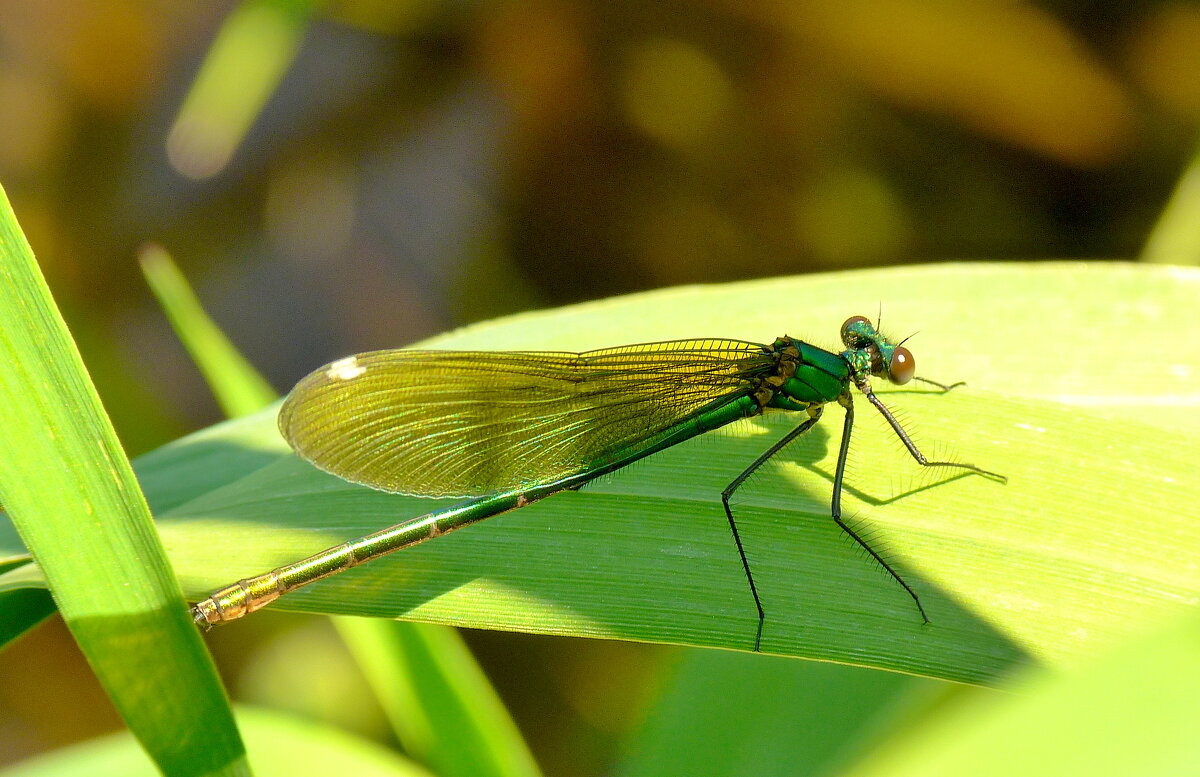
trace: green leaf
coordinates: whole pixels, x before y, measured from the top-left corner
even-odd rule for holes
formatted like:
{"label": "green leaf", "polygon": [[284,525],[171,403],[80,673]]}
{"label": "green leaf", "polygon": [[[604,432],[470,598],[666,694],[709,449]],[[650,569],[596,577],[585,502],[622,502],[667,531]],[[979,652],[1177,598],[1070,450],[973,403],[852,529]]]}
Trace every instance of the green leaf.
{"label": "green leaf", "polygon": [[230,160],[295,59],[316,5],[317,0],[243,0],[225,19],[185,99],[168,137],[168,155],[175,169],[192,178],[208,178],[220,172]]}
{"label": "green leaf", "polygon": [[23,587],[0,592],[0,649],[13,641],[53,614],[56,609],[54,602],[48,591],[35,588]]}
{"label": "green leaf", "polygon": [[226,415],[230,417],[249,415],[272,403],[277,397],[276,392],[235,348],[202,308],[192,289],[167,252],[161,246],[144,247],[139,256],[144,275],[168,316],[175,331],[202,372]]}
{"label": "green leaf", "polygon": [[[259,777],[322,777],[345,774],[357,777],[431,777],[430,773],[379,745],[330,727],[309,722],[276,711],[239,707],[237,713],[238,724],[246,734],[251,763]],[[131,736],[123,732],[69,747],[30,759],[0,771],[0,777],[152,777],[158,774]]]}
{"label": "green leaf", "polygon": [[357,618],[338,618],[333,621],[371,683],[407,753],[430,766],[441,777],[536,777],[540,772],[513,721],[459,635],[454,630],[436,626]]}
{"label": "green leaf", "polygon": [[1196,701],[1200,696],[1200,621],[1192,613],[1126,642],[1082,667],[1066,673],[1028,672],[1007,685],[1012,694],[994,694],[972,689],[921,726],[911,726],[872,752],[870,758],[845,774],[855,777],[932,777],[970,774],[974,777],[1021,775],[1086,775],[1093,777],[1194,774],[1200,759],[1200,715]]}
{"label": "green leaf", "polygon": [[[118,711],[164,773],[172,775],[247,774],[244,753],[219,681],[186,609],[174,575],[156,535],[142,493],[4,195],[0,192],[0,361],[0,434],[7,444],[0,446],[0,499],[47,581],[61,614]],[[32,601],[11,589],[0,604],[18,610],[5,616],[9,636],[29,624]],[[24,568],[6,572],[5,579],[27,572]]]}
{"label": "green leaf", "polygon": [[[1009,476],[1009,483],[918,471],[868,406],[860,401],[846,512],[869,528],[920,594],[933,622],[923,627],[909,598],[848,544],[828,518],[829,481],[841,425],[837,408],[772,471],[764,472],[738,497],[737,514],[767,613],[763,651],[986,683],[1028,657],[1057,665],[1161,612],[1195,603],[1200,589],[1200,529],[1187,518],[1199,495],[1196,471],[1200,348],[1191,311],[1200,273],[1179,268],[1065,263],[928,266],[667,290],[488,322],[431,341],[437,347],[582,349],[626,342],[710,336],[768,341],[784,332],[832,348],[840,322],[853,313],[873,315],[882,300],[884,329],[912,338],[919,375],[969,384],[949,394],[901,390],[885,395],[931,454],[949,453]],[[780,415],[699,438],[588,486],[366,565],[280,599],[275,608],[417,619],[473,626],[747,649],[753,644],[755,614],[718,500],[721,488],[795,422]],[[195,598],[219,586],[435,508],[442,503],[372,492],[321,474],[288,453],[262,415],[205,436],[203,455],[276,457],[270,462],[167,512],[161,528],[186,590]],[[187,439],[171,455],[186,461]]]}
{"label": "green leaf", "polygon": [[1200,145],[1194,151],[1173,192],[1148,237],[1141,256],[1142,261],[1166,264],[1200,266],[1200,230],[1196,230],[1196,214],[1200,208]]}
{"label": "green leaf", "polygon": [[944,687],[948,685],[899,674],[869,671],[860,668],[717,651],[683,650],[665,692],[627,748],[628,757],[613,773],[622,777],[658,777],[662,775],[686,775],[690,777],[723,777],[734,773],[759,777],[801,777],[834,773],[832,767],[843,761],[868,740],[869,730],[894,717],[894,708],[909,706],[900,703],[900,696],[911,697],[918,687]]}

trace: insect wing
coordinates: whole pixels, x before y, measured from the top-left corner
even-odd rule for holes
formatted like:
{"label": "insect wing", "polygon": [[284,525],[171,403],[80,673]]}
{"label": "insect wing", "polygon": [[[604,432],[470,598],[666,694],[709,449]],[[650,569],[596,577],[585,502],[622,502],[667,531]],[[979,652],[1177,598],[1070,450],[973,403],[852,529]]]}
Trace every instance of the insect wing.
{"label": "insect wing", "polygon": [[763,345],[731,340],[697,340],[636,345],[579,353],[540,352],[376,351],[340,360],[309,374],[291,391],[279,415],[280,432],[300,455],[318,467],[350,481],[387,491],[424,496],[467,496],[548,483],[594,468],[652,444],[658,436],[699,412],[753,391],[760,377],[774,368],[774,358]]}

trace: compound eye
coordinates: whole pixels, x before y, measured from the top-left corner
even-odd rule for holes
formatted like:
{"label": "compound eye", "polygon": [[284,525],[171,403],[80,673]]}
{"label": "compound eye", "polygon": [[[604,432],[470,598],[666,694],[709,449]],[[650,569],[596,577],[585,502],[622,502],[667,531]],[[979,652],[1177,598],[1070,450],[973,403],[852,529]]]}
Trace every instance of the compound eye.
{"label": "compound eye", "polygon": [[863,322],[869,324],[870,320],[864,316],[859,315],[847,319],[843,324],[841,328],[841,338],[844,344],[849,347],[852,346],[852,339],[856,339],[854,335],[851,331],[851,328]]}
{"label": "compound eye", "polygon": [[890,381],[895,384],[900,385],[907,383],[915,376],[915,359],[909,350],[901,346],[894,349],[888,371]]}

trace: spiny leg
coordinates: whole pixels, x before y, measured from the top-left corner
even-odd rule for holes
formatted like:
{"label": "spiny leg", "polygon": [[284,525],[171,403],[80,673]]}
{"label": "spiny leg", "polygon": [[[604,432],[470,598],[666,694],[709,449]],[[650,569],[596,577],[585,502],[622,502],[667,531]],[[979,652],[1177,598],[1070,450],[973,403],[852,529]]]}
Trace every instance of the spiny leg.
{"label": "spiny leg", "polygon": [[920,451],[899,422],[890,411],[874,393],[869,384],[864,381],[856,385],[860,390],[883,416],[911,455],[921,466],[930,467],[943,467],[963,469],[997,479],[1001,482],[1007,483],[1007,477],[970,464],[946,461],[930,461]]}
{"label": "spiny leg", "polygon": [[835,473],[831,506],[832,517],[839,527],[870,555],[910,596],[916,605],[924,623],[930,622],[917,594],[885,559],[841,518],[841,495],[853,424],[854,414],[852,396],[847,391],[838,400],[845,410],[845,417],[842,436]]}
{"label": "spiny leg", "polygon": [[823,406],[816,405],[808,409],[810,418],[791,431],[756,459],[733,481],[722,492],[722,502],[748,582],[758,614],[759,619],[753,651],[759,652],[765,619],[765,615],[736,524],[729,501],[733,494],[755,471],[789,444],[807,432],[820,418]]}

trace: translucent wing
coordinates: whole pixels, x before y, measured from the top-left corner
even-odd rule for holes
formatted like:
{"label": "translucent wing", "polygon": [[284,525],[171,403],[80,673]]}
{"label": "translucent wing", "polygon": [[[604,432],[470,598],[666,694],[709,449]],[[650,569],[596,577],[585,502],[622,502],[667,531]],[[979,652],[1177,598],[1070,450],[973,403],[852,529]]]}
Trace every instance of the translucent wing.
{"label": "translucent wing", "polygon": [[699,340],[645,344],[577,353],[537,352],[375,351],[337,361],[308,375],[290,392],[278,418],[282,434],[300,455],[320,468],[346,479],[382,490],[424,496],[467,496],[550,482],[581,472],[652,444],[658,435],[701,411],[755,390],[757,379],[773,370],[774,358],[763,345],[731,340]]}

